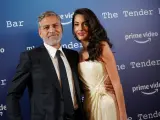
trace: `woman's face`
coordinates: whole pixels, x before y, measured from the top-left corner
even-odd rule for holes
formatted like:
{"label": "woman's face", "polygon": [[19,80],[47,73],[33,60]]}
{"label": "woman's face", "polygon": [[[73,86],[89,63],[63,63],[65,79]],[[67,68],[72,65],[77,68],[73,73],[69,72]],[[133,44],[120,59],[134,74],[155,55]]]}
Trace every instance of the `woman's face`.
{"label": "woman's face", "polygon": [[77,14],[74,19],[74,25],[73,29],[74,27],[74,32],[77,38],[81,41],[88,41],[89,39],[89,29],[87,21],[85,21],[84,16],[80,14]]}

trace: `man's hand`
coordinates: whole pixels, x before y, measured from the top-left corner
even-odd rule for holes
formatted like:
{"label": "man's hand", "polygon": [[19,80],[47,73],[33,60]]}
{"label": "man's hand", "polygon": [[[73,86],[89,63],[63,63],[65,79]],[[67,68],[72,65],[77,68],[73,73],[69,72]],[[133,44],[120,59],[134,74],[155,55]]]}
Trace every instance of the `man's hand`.
{"label": "man's hand", "polygon": [[112,84],[106,81],[104,81],[105,90],[109,92],[114,94],[115,92]]}

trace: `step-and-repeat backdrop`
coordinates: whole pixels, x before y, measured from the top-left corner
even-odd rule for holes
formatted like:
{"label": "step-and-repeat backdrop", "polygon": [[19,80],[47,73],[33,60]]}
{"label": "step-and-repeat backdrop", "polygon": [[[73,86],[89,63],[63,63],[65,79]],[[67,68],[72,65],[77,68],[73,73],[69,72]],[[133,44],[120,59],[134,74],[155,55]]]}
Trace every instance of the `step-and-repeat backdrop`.
{"label": "step-and-repeat backdrop", "polygon": [[[38,34],[38,29],[37,18],[43,11],[52,10],[59,14],[62,20],[64,30],[62,42],[63,47],[79,51],[83,47],[80,43],[76,41],[72,35],[71,28],[71,21],[73,13],[76,8],[86,7],[92,9],[96,14],[107,31],[113,45],[113,49],[117,64],[117,68],[119,72],[124,91],[126,106],[127,108],[128,120],[160,120],[160,47],[160,0],[122,0],[118,1],[112,0],[41,0],[3,0],[0,4],[0,120],[7,120],[6,113],[7,110],[6,105],[6,96],[8,87],[15,72],[16,66],[19,60],[19,56],[22,51],[30,50],[42,44],[42,41]],[[21,100],[22,112],[25,120],[29,120],[29,102],[26,90]]]}

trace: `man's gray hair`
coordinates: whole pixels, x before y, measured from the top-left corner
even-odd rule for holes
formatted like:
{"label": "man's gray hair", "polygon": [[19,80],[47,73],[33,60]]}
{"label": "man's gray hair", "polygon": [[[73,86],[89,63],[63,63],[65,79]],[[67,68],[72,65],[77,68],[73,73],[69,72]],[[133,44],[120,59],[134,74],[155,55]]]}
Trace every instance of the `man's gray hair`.
{"label": "man's gray hair", "polygon": [[43,18],[44,19],[46,17],[52,16],[56,16],[61,22],[60,16],[54,12],[52,11],[47,11],[43,13],[38,17],[38,22],[41,22]]}

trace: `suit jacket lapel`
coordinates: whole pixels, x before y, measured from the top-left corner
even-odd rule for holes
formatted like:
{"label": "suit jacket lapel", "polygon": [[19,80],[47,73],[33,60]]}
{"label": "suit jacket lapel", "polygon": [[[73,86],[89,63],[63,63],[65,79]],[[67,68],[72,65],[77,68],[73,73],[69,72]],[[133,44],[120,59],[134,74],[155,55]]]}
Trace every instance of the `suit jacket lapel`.
{"label": "suit jacket lapel", "polygon": [[68,53],[66,49],[63,48],[63,51],[68,61],[69,62],[73,77],[74,81],[75,89],[78,96],[78,99],[81,100],[80,90],[79,81],[77,70],[76,70],[78,66],[74,66],[78,64],[71,64],[75,62],[73,60],[75,59],[71,59],[74,57],[72,55]]}
{"label": "suit jacket lapel", "polygon": [[72,71],[72,73],[75,66],[73,64],[74,61],[71,61],[75,59],[72,59],[72,55],[71,57],[69,53],[67,50],[67,49],[62,48],[63,51],[67,59],[69,64]]}

